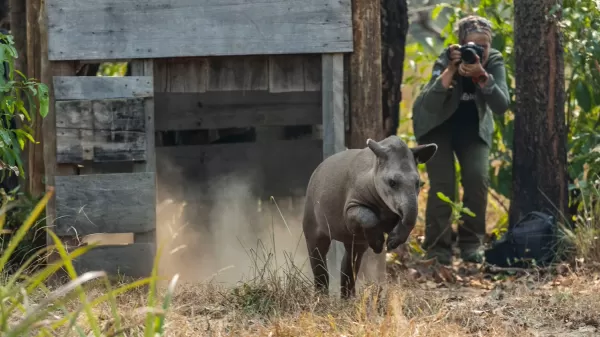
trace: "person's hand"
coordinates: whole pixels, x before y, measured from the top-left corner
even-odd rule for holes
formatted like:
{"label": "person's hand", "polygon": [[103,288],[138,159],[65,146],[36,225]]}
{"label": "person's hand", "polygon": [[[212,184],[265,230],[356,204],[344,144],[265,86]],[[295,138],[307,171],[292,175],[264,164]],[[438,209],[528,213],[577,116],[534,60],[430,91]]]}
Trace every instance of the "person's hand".
{"label": "person's hand", "polygon": [[481,76],[485,77],[486,72],[481,63],[478,55],[474,55],[476,56],[476,62],[472,64],[468,64],[462,63],[459,65],[458,70],[459,75],[466,77],[470,77],[475,79],[479,79]]}
{"label": "person's hand", "polygon": [[456,73],[457,70],[461,61],[461,54],[459,50],[460,46],[456,44],[452,44],[454,45],[449,46],[450,53],[449,55],[449,59],[448,70],[452,72],[452,74]]}

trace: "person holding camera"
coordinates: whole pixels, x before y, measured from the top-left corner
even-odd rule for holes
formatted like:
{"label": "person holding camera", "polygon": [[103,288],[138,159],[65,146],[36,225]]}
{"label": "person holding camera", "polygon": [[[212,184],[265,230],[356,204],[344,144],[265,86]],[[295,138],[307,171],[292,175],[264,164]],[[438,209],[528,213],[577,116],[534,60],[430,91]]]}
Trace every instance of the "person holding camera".
{"label": "person holding camera", "polygon": [[459,45],[452,45],[445,49],[433,65],[432,76],[415,101],[413,107],[413,128],[418,144],[434,143],[438,144],[438,151],[425,166],[430,182],[426,211],[426,222],[424,247],[428,258],[436,258],[440,264],[450,264],[452,260],[452,250],[451,207],[436,196],[439,191],[456,202],[455,154],[460,165],[462,185],[464,189],[463,202],[476,216],[462,215],[463,223],[458,226],[458,244],[461,258],[468,262],[480,262],[482,258],[481,244],[486,228],[485,223],[489,182],[489,156],[494,125],[492,113],[504,114],[509,106],[509,98],[504,61],[500,51],[491,48],[492,34],[491,24],[487,19],[476,16],[469,16],[458,21]]}

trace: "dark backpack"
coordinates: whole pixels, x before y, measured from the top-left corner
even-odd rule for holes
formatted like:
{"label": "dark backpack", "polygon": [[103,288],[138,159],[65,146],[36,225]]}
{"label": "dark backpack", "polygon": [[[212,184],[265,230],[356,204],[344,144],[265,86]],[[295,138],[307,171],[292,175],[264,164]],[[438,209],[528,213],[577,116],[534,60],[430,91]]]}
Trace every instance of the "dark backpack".
{"label": "dark backpack", "polygon": [[534,264],[538,266],[544,266],[554,261],[556,256],[557,230],[556,222],[554,217],[541,212],[531,212],[514,225],[510,226],[504,236],[492,244],[491,248],[485,251],[486,263],[500,267],[512,267],[521,268],[528,267]]}

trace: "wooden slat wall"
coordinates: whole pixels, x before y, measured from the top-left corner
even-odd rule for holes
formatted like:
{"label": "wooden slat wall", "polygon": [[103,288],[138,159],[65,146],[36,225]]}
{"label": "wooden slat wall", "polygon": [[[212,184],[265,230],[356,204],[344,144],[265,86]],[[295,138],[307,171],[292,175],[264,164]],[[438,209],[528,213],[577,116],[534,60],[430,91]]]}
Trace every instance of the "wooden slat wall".
{"label": "wooden slat wall", "polygon": [[176,1],[162,0],[131,0],[125,1],[103,0],[47,0],[49,44],[49,59],[55,60],[123,59],[231,55],[247,55],[352,52],[352,33],[351,0],[282,0],[260,1],[236,0],[180,0]]}
{"label": "wooden slat wall", "polygon": [[153,77],[82,77],[72,76],[70,77],[55,77],[53,81],[54,87],[56,123],[57,163],[65,163],[78,164],[86,160],[97,162],[118,161],[145,161],[147,153],[146,144],[146,102],[153,94]]}
{"label": "wooden slat wall", "polygon": [[170,190],[169,195],[182,193],[186,201],[201,195],[210,200],[210,193],[206,192],[212,182],[232,173],[252,185],[253,192],[259,197],[304,195],[309,176],[322,159],[322,139],[282,140],[283,127],[294,126],[316,126],[322,124],[321,65],[321,55],[274,55],[268,56],[249,56],[163,59],[155,60],[155,127],[158,132],[172,131],[209,130],[218,136],[232,128],[255,128],[257,141],[249,143],[217,144],[157,147],[157,171],[160,190]]}
{"label": "wooden slat wall", "polygon": [[75,236],[80,238],[91,234],[134,233],[135,244],[120,246],[102,246],[77,259],[74,264],[79,273],[91,270],[104,270],[111,275],[121,274],[140,278],[150,274],[155,253],[156,191],[154,121],[152,61],[141,60],[142,69],[150,69],[150,72],[128,77],[59,76],[53,77],[54,117],[54,128],[50,130],[56,134],[56,149],[54,161],[61,167],[78,167],[74,170],[57,172],[53,179],[56,193],[53,210],[57,216],[52,228],[59,236],[66,238]]}

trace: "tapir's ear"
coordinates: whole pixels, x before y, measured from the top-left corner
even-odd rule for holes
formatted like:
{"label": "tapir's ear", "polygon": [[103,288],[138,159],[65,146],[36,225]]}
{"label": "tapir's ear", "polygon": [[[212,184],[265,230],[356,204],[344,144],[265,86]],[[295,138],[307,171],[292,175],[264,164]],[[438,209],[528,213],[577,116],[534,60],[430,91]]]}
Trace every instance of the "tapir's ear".
{"label": "tapir's ear", "polygon": [[381,158],[385,158],[387,155],[385,149],[382,145],[375,141],[369,138],[366,143],[369,148],[374,152],[377,157]]}
{"label": "tapir's ear", "polygon": [[415,159],[418,164],[423,164],[427,162],[434,156],[437,151],[438,147],[436,143],[432,143],[430,144],[420,145],[413,148],[411,148],[411,150]]}

